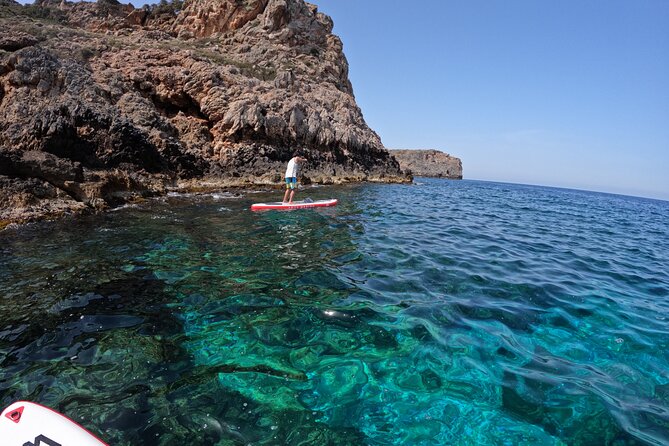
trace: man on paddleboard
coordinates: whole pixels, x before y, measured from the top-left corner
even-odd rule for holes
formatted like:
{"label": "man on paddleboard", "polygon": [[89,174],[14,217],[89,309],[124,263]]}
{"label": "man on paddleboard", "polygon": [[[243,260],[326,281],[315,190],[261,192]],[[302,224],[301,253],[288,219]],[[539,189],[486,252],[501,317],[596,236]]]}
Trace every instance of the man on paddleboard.
{"label": "man on paddleboard", "polygon": [[303,157],[301,153],[298,150],[291,159],[288,164],[285,175],[286,190],[284,196],[283,200],[283,204],[291,204],[293,200],[296,188],[297,188],[297,178],[299,170],[300,164],[307,161],[307,159]]}

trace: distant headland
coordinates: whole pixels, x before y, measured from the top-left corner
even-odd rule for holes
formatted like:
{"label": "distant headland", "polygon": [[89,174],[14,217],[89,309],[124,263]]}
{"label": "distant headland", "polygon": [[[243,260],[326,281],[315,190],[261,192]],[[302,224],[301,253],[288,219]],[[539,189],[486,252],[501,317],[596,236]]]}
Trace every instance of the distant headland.
{"label": "distant headland", "polygon": [[432,149],[427,150],[407,149],[389,149],[390,153],[399,161],[401,169],[407,171],[416,176],[432,177],[454,179],[463,179],[462,163],[460,159],[443,152]]}
{"label": "distant headland", "polygon": [[278,183],[287,161],[297,147],[305,152],[310,161],[304,173],[308,181],[326,184],[364,181],[405,182],[412,181],[364,119],[354,97],[340,38],[332,34],[333,20],[302,0],[192,0],[167,2],[139,9],[111,0],[100,0],[96,3],[44,0],[24,6],[11,0],[0,0],[0,183],[0,221],[20,221],[105,208],[178,188],[186,190]]}

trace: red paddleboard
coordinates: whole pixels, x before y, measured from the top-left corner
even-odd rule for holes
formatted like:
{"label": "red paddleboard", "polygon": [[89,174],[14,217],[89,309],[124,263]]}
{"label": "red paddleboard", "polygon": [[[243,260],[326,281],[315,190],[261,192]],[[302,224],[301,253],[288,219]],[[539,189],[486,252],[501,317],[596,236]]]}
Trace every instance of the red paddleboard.
{"label": "red paddleboard", "polygon": [[39,446],[109,446],[87,430],[68,418],[48,408],[32,402],[19,401],[6,408],[0,415],[0,441],[3,446],[24,446],[28,445]]}
{"label": "red paddleboard", "polygon": [[305,201],[294,201],[291,203],[274,202],[266,203],[260,203],[252,204],[251,209],[252,211],[269,210],[290,210],[335,206],[339,200],[335,199],[327,199],[329,200]]}

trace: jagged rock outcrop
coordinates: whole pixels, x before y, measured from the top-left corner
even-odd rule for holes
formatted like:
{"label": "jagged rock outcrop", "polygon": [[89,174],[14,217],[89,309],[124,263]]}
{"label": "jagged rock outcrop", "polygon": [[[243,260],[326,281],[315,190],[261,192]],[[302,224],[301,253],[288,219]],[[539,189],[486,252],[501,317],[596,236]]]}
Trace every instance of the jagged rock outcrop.
{"label": "jagged rock outcrop", "polygon": [[[139,9],[110,0],[93,3],[46,0],[24,7],[10,0],[0,0],[0,24],[5,30],[0,38],[0,199],[0,219],[29,218],[51,212],[44,202],[63,200],[56,210],[96,209],[158,193],[170,187],[269,185],[279,182],[284,166],[295,149],[303,149],[309,161],[304,173],[308,182],[332,183],[355,181],[409,181],[394,158],[385,150],[377,134],[367,126],[355,102],[341,41],[332,34],[332,20],[302,0],[191,0],[159,6]],[[36,192],[32,199],[28,196],[34,185]]]}
{"label": "jagged rock outcrop", "polygon": [[[178,16],[176,20],[176,26],[180,33],[187,32],[194,37],[207,37],[217,33],[237,30],[258,17],[267,9],[263,23],[269,21],[275,23],[274,18],[278,16],[279,21],[285,18],[289,20],[286,0],[252,0],[231,2],[214,0],[201,0],[199,1],[192,1],[184,5],[184,9]],[[271,7],[267,8],[268,3],[272,3]],[[284,26],[289,22],[285,20]],[[272,26],[272,31],[276,28]]]}
{"label": "jagged rock outcrop", "polygon": [[432,177],[454,179],[462,179],[462,163],[460,159],[440,151],[436,150],[393,149],[388,151],[399,161],[401,169],[412,172],[411,174],[417,176]]}

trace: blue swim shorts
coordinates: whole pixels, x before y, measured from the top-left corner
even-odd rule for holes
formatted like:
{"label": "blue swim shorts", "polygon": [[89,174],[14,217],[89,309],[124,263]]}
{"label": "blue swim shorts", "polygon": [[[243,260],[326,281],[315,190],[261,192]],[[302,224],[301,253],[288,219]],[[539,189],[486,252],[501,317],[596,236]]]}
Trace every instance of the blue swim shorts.
{"label": "blue swim shorts", "polygon": [[295,177],[286,177],[285,179],[286,185],[286,189],[295,189],[297,186],[297,178]]}

